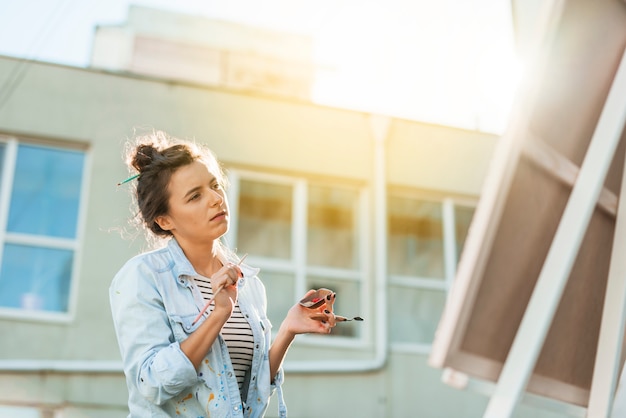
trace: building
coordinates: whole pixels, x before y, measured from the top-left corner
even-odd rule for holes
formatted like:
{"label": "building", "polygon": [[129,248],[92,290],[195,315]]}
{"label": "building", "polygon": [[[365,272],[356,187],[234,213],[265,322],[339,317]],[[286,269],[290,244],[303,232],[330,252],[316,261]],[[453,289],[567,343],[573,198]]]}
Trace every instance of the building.
{"label": "building", "polygon": [[[127,395],[109,309],[108,286],[114,274],[127,259],[148,246],[129,225],[131,202],[127,187],[115,185],[128,176],[122,160],[124,142],[137,130],[154,129],[207,143],[224,163],[231,180],[229,195],[234,221],[227,240],[241,252],[248,253],[247,263],[260,267],[268,292],[271,318],[277,327],[285,311],[310,287],[330,287],[338,292],[337,313],[365,317],[365,322],[341,324],[330,337],[300,336],[287,357],[285,394],[291,417],[311,417],[330,407],[330,417],[452,417],[480,415],[488,399],[480,394],[453,389],[441,383],[441,372],[426,365],[430,346],[497,137],[490,134],[317,105],[307,100],[307,87],[315,69],[305,56],[280,56],[283,50],[302,51],[307,39],[286,40],[281,50],[239,49],[247,40],[237,25],[200,23],[193,17],[159,15],[164,20],[157,26],[153,10],[133,9],[127,27],[100,29],[92,68],[77,68],[0,56],[0,74],[20,73],[0,108],[0,333],[0,417],[125,417]],[[167,35],[174,24],[197,25],[201,39],[205,30],[235,34],[219,39],[242,40],[237,44],[223,46],[195,44],[195,39],[173,39]],[[536,418],[552,414],[524,405],[520,411]],[[276,34],[264,33],[252,38],[276,40]],[[177,53],[175,62],[153,61]],[[158,34],[141,30],[146,21]],[[267,417],[278,414],[273,400]],[[105,54],[112,47],[124,54]]]}

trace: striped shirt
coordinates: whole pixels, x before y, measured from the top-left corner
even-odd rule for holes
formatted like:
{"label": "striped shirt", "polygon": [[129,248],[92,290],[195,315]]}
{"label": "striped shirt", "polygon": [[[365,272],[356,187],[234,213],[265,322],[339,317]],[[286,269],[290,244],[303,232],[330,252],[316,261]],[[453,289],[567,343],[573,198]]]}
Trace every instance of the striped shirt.
{"label": "striped shirt", "polygon": [[[240,391],[242,391],[245,375],[250,368],[252,362],[254,342],[252,331],[250,325],[244,317],[237,301],[231,316],[224,325],[221,331],[221,334],[227,346]],[[196,276],[196,283],[206,302],[213,297],[213,291],[210,283],[210,279],[202,276]],[[211,313],[215,304],[212,303],[208,310]]]}

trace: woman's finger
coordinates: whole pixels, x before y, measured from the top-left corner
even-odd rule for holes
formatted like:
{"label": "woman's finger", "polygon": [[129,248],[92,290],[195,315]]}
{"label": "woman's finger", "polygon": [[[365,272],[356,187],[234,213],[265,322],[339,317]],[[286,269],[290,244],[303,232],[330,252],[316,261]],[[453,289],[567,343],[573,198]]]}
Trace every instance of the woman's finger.
{"label": "woman's finger", "polygon": [[325,312],[313,313],[315,314],[310,315],[310,318],[328,325],[331,328],[335,326],[336,326],[336,322],[335,315],[331,312],[326,310]]}
{"label": "woman's finger", "polygon": [[310,318],[317,321],[327,321],[328,318],[327,315],[325,315],[321,313],[316,313],[312,315],[311,314]]}
{"label": "woman's finger", "polygon": [[316,290],[307,292],[304,298],[299,301],[300,305],[311,309],[319,307],[325,303],[327,303],[331,300],[333,292],[331,290],[324,288]]}

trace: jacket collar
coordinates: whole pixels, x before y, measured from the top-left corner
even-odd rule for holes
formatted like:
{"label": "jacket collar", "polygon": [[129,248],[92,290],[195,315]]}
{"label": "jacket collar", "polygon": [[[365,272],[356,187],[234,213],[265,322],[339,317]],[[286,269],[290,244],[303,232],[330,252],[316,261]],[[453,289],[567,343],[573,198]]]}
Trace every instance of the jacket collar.
{"label": "jacket collar", "polygon": [[197,275],[197,273],[185,255],[182,249],[178,243],[175,238],[171,238],[167,244],[167,248],[170,253],[172,257],[173,263],[173,272],[176,278],[182,275],[193,276]]}
{"label": "jacket collar", "polygon": [[[199,275],[185,255],[182,249],[174,237],[170,239],[166,247],[172,256],[173,264],[173,272],[176,278],[184,275],[193,277]],[[249,266],[244,263],[240,266],[245,278],[246,277],[251,277],[255,276],[259,273],[260,269]],[[220,260],[224,263],[228,262],[228,260]]]}

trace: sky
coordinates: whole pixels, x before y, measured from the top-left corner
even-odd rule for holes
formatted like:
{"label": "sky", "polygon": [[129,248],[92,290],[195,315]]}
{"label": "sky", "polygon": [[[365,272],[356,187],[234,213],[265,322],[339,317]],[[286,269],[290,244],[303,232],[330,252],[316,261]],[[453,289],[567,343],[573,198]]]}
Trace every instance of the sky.
{"label": "sky", "polygon": [[[87,68],[96,25],[116,25],[125,22],[130,3],[151,7],[241,23],[311,36],[315,46],[315,58],[320,67],[333,69],[319,76],[312,94],[312,100],[317,103],[469,129],[475,129],[498,134],[505,129],[517,86],[523,74],[523,63],[516,57],[509,0],[222,0],[0,0],[0,54]],[[7,75],[0,74],[0,87]]]}

